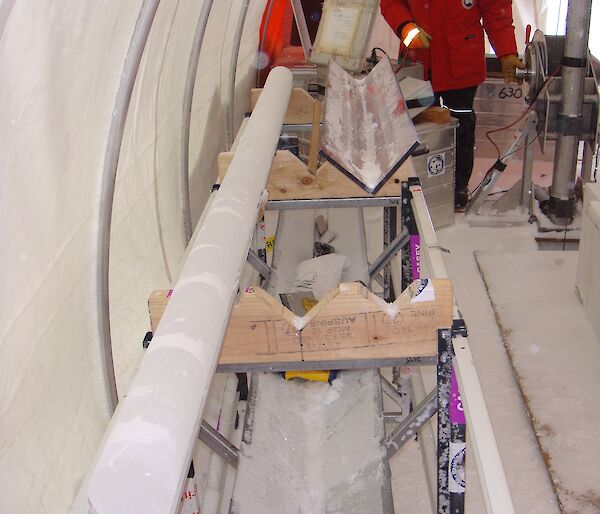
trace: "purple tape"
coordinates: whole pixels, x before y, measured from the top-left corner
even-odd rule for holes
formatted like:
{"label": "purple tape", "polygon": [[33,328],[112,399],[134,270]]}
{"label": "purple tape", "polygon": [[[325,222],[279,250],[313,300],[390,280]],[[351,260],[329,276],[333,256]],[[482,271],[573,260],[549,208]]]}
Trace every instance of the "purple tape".
{"label": "purple tape", "polygon": [[454,424],[466,424],[466,422],[463,407],[457,380],[455,374],[454,368],[452,368],[451,379],[450,409],[450,422]]}
{"label": "purple tape", "polygon": [[409,240],[411,261],[412,267],[412,281],[420,278],[420,235],[411,235]]}

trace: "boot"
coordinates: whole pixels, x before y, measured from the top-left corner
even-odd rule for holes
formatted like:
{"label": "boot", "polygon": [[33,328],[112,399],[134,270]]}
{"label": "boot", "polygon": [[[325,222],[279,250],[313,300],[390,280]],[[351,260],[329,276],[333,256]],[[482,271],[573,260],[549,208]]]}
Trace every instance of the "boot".
{"label": "boot", "polygon": [[455,197],[454,202],[456,210],[464,209],[468,203],[469,199],[469,193],[468,188],[464,187],[465,188],[460,188],[455,191]]}

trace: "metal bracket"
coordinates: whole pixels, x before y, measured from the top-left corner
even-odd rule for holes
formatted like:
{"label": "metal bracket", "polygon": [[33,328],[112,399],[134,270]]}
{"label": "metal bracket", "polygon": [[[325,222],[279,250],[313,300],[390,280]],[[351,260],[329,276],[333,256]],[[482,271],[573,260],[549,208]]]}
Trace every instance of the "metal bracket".
{"label": "metal bracket", "polygon": [[437,398],[438,406],[438,495],[437,514],[464,514],[465,481],[464,466],[466,452],[464,426],[457,425],[453,420],[452,405],[453,401],[452,396],[453,352],[452,344],[453,330],[449,329],[438,330]]}
{"label": "metal bracket", "polygon": [[458,319],[454,319],[453,322],[451,332],[453,338],[457,336],[468,337],[468,330],[464,319],[460,318]]}
{"label": "metal bracket", "polygon": [[584,132],[584,118],[582,114],[577,116],[570,116],[564,115],[559,113],[557,117],[556,132],[561,135],[570,135],[581,136]]}
{"label": "metal bracket", "polygon": [[384,443],[389,460],[408,440],[416,435],[418,431],[437,411],[437,390],[433,389],[422,401],[394,430],[386,439]]}
{"label": "metal bracket", "polygon": [[148,348],[153,337],[153,332],[151,331],[146,332],[146,333],[142,342],[142,346],[145,350],[146,349]]}
{"label": "metal bracket", "polygon": [[383,419],[384,423],[402,423],[404,416],[401,412],[384,412],[383,415]]}
{"label": "metal bracket", "polygon": [[382,390],[391,400],[399,406],[402,407],[405,402],[401,395],[396,389],[385,377],[381,376],[381,380]]}
{"label": "metal bracket", "polygon": [[237,468],[239,457],[239,449],[226,438],[205,421],[203,419],[199,433],[198,438],[232,467]]}
{"label": "metal bracket", "polygon": [[[466,216],[472,213],[477,214],[480,208],[487,197],[488,192],[492,190],[497,180],[504,170],[509,159],[522,148],[527,151],[529,146],[537,136],[537,126],[538,118],[535,110],[526,116],[516,133],[497,161],[487,173],[467,207],[465,211]],[[529,183],[532,170],[526,168],[527,159],[524,159],[523,172],[523,180]]]}
{"label": "metal bracket", "polygon": [[405,227],[399,236],[397,236],[384,250],[371,265],[368,271],[371,278],[383,268],[397,253],[403,247],[409,242],[409,236],[408,231]]}
{"label": "metal bracket", "polygon": [[247,256],[247,261],[265,280],[269,279],[272,271],[270,267],[259,257],[257,253],[250,249]]}

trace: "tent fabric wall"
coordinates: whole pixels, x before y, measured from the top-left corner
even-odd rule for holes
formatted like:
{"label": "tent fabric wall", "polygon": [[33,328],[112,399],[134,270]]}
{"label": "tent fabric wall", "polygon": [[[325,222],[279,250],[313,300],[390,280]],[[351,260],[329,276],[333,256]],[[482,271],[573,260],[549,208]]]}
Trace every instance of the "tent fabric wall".
{"label": "tent fabric wall", "polygon": [[[0,132],[3,142],[0,152],[0,257],[2,293],[0,303],[0,513],[67,512],[93,458],[111,414],[102,381],[95,299],[96,239],[102,166],[113,108],[125,58],[142,0],[23,0],[0,10],[4,29],[0,43]],[[148,327],[146,301],[150,290],[167,286],[178,270],[184,246],[178,191],[178,156],[183,90],[193,31],[202,2],[191,0],[163,0],[155,18],[130,105],[117,176],[111,236],[111,315],[119,395],[123,394],[141,356],[141,340]],[[232,37],[241,1],[214,2],[199,69],[192,119],[191,181],[194,221],[198,218],[216,175],[216,154],[224,149],[223,108]],[[248,108],[248,90],[255,77],[254,61],[264,0],[251,2],[240,53],[236,110],[236,123]]]}
{"label": "tent fabric wall", "polygon": [[[178,275],[185,246],[179,194],[179,146],[181,131],[181,112],[188,61],[193,33],[202,4],[193,0],[180,0],[176,2],[163,2],[158,10],[135,87],[125,132],[117,176],[111,233],[110,284],[111,330],[118,393],[124,394],[142,355],[142,339],[149,326],[147,300],[153,289],[166,289]],[[224,114],[233,36],[240,11],[241,1],[214,2],[201,54],[194,97],[190,143],[190,187],[194,225],[197,221],[216,177],[216,161],[218,153],[225,150]],[[249,90],[254,82],[258,29],[264,4],[263,0],[252,2],[247,14],[239,56],[235,108],[235,125],[239,126],[244,113],[249,109]]]}
{"label": "tent fabric wall", "polygon": [[98,215],[99,178],[113,105],[125,56],[141,1],[119,2],[64,0],[16,1],[6,23],[0,46],[1,161],[0,236],[0,336],[0,513],[65,512],[95,452],[110,414],[102,383],[94,303],[96,247],[94,233]]}

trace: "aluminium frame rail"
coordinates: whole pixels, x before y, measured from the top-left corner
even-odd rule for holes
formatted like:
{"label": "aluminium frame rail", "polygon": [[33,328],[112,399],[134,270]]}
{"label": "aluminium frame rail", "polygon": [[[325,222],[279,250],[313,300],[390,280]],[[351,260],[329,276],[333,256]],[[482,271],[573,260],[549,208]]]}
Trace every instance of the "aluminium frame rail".
{"label": "aluminium frame rail", "polygon": [[[456,375],[460,388],[462,405],[464,409],[468,431],[472,438],[472,446],[487,514],[514,514],[515,512],[502,461],[470,347],[468,337],[458,334],[453,338],[452,345]],[[433,278],[447,278],[448,274],[442,256],[443,250],[438,242],[421,187],[418,181],[407,184],[411,209],[420,239],[420,266],[426,276]],[[455,318],[461,317],[455,302]]]}

